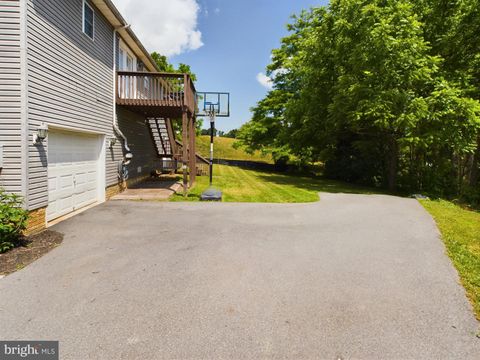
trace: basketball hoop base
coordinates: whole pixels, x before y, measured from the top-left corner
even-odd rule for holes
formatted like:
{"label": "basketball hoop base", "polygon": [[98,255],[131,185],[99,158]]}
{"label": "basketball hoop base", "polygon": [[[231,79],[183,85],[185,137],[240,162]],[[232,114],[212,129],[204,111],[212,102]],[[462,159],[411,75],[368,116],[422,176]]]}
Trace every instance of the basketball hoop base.
{"label": "basketball hoop base", "polygon": [[200,200],[203,201],[213,201],[217,202],[222,201],[222,193],[220,190],[213,188],[209,188],[203,192],[200,197]]}

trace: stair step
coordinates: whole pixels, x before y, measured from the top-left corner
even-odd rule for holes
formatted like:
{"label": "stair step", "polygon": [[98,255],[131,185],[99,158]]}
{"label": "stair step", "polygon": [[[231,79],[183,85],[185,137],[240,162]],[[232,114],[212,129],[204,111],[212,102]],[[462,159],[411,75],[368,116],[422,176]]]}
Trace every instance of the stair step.
{"label": "stair step", "polygon": [[157,152],[158,156],[172,156],[172,149],[169,138],[168,129],[165,120],[160,118],[156,119],[152,118],[147,119],[147,123],[149,126],[154,142]]}

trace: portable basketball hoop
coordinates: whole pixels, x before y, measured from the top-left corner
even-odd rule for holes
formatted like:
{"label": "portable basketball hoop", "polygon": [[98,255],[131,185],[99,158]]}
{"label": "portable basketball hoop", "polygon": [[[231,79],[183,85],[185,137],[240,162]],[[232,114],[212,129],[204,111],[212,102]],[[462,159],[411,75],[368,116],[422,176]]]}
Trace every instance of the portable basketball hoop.
{"label": "portable basketball hoop", "polygon": [[199,92],[197,95],[197,104],[198,108],[197,117],[208,117],[210,121],[210,149],[209,172],[210,179],[209,180],[209,188],[201,194],[201,201],[222,201],[222,193],[220,190],[213,188],[213,163],[214,159],[213,155],[214,149],[214,143],[215,121],[216,117],[230,117],[230,93],[214,92]]}

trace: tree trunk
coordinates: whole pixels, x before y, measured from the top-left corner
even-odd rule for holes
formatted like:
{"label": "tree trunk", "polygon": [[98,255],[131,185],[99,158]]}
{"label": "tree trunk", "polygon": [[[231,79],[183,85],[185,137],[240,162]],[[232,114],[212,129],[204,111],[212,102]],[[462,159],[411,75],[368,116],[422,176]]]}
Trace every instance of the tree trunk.
{"label": "tree trunk", "polygon": [[398,159],[398,145],[396,139],[392,137],[389,141],[388,158],[388,190],[395,191],[397,186]]}
{"label": "tree trunk", "polygon": [[477,185],[479,178],[480,153],[480,136],[478,136],[477,141],[477,148],[475,153],[473,156],[470,172],[469,181],[469,185],[473,187]]}

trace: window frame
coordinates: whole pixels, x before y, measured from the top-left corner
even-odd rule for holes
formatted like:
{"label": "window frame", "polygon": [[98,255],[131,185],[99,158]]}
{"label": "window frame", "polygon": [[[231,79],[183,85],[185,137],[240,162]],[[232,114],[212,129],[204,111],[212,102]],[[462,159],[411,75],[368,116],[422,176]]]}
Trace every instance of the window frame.
{"label": "window frame", "polygon": [[[121,71],[133,71],[133,72],[137,71],[137,67],[138,61],[137,57],[134,53],[122,39],[119,39],[118,54],[119,59],[118,63],[120,72]],[[132,60],[132,70],[128,70],[127,67],[127,59],[129,56]],[[124,58],[120,59],[122,50],[124,53]]]}
{"label": "window frame", "polygon": [[[90,39],[93,41],[95,40],[95,9],[89,4],[87,0],[83,0],[82,5],[82,30],[85,35]],[[89,35],[86,31],[86,12],[85,14],[86,7],[84,6],[88,6],[88,7],[92,12],[92,36]]]}
{"label": "window frame", "polygon": [[125,51],[123,47],[119,46],[118,53],[118,68],[120,71],[124,71],[125,67]]}
{"label": "window frame", "polygon": [[135,68],[134,59],[128,52],[126,55],[126,71],[131,71],[131,72],[135,71],[134,66]]}

